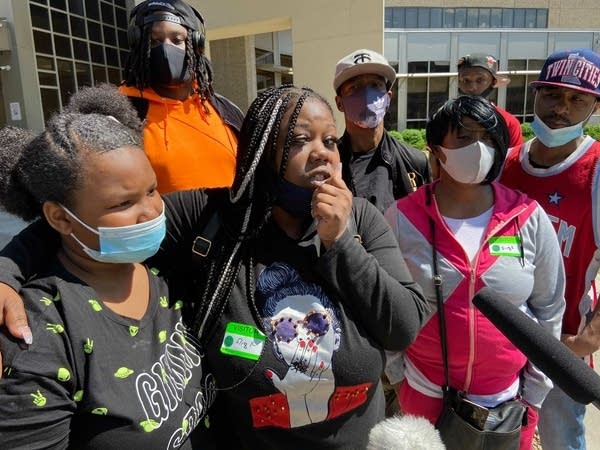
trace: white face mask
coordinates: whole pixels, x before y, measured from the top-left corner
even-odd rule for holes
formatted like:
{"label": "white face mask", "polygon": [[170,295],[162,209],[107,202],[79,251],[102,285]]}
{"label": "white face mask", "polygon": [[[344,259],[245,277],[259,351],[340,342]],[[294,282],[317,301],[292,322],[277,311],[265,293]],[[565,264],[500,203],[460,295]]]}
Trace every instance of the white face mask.
{"label": "white face mask", "polygon": [[439,161],[447,174],[455,180],[461,183],[468,184],[479,184],[485,179],[494,162],[495,149],[479,140],[467,146],[455,149],[448,149],[441,146],[439,147],[445,156],[445,162]]}

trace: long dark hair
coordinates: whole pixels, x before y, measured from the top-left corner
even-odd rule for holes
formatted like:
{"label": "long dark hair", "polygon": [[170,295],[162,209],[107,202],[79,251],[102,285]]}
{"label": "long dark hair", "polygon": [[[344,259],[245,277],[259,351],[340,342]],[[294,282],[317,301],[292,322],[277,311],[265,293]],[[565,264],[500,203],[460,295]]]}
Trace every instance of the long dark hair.
{"label": "long dark hair", "polygon": [[[324,98],[310,89],[287,85],[268,89],[259,95],[250,106],[242,125],[239,140],[234,182],[226,197],[219,200],[219,212],[222,216],[220,232],[207,269],[207,276],[196,311],[193,327],[204,338],[211,335],[210,328],[215,325],[225,306],[235,280],[243,264],[248,268],[246,272],[247,294],[253,298],[255,284],[251,249],[270,217],[277,191],[278,179],[284,175],[287,167],[289,151],[297,118],[304,103],[310,99],[322,102],[331,112],[331,107]],[[280,133],[284,133],[281,162],[278,171],[275,167],[276,150],[281,141]]]}

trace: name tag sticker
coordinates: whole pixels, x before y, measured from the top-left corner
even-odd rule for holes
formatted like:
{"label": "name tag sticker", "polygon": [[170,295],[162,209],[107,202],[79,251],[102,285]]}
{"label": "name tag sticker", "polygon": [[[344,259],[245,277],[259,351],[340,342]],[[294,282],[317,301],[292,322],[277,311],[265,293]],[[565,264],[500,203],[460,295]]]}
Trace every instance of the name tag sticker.
{"label": "name tag sticker", "polygon": [[496,237],[490,238],[489,248],[491,256],[502,256],[521,257],[521,241],[519,236],[502,236],[500,237]]}
{"label": "name tag sticker", "polygon": [[233,322],[227,324],[223,340],[220,351],[224,354],[248,359],[256,361],[260,358],[266,337],[262,332],[252,325]]}

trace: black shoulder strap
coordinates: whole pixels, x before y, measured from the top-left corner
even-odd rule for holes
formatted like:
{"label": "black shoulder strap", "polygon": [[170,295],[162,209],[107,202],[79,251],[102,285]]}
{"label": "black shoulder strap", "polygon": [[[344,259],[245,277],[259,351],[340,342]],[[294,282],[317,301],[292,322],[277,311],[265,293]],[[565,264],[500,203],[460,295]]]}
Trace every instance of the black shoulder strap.
{"label": "black shoulder strap", "polygon": [[145,120],[148,112],[149,106],[149,102],[147,98],[128,96],[129,99],[133,107],[135,108],[139,118],[141,121]]}
{"label": "black shoulder strap", "polygon": [[221,221],[219,213],[215,205],[216,201],[209,196],[205,207],[202,212],[203,217],[201,221],[203,224],[198,234],[194,240],[191,248],[192,254],[192,260],[194,264],[204,264],[207,260],[213,243],[221,225]]}

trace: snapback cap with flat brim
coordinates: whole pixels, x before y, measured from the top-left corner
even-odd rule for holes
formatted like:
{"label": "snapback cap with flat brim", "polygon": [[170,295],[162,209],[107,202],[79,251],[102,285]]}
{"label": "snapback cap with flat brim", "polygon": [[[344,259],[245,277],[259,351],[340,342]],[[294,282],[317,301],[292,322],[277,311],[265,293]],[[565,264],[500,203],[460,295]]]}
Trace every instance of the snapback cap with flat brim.
{"label": "snapback cap with flat brim", "polygon": [[590,49],[574,49],[562,51],[554,52],[547,58],[541,71],[538,80],[530,82],[530,86],[536,88],[547,86],[561,87],[570,89],[600,97],[600,55]]}

